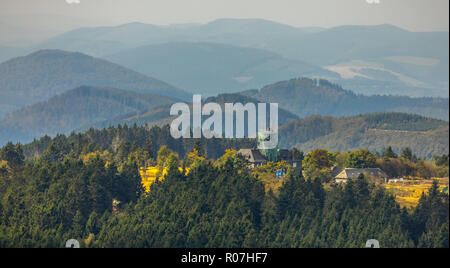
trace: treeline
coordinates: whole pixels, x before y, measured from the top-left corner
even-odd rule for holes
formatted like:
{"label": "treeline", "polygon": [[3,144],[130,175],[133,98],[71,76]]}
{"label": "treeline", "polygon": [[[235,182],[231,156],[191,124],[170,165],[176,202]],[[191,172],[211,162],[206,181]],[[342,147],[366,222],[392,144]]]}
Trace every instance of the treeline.
{"label": "treeline", "polygon": [[130,153],[140,149],[147,151],[151,157],[156,156],[156,152],[163,146],[166,146],[181,156],[192,151],[196,144],[201,143],[202,145],[201,151],[210,158],[218,159],[227,149],[253,148],[256,147],[256,140],[250,139],[175,139],[171,136],[169,126],[148,128],[134,124],[133,126],[121,125],[100,130],[94,129],[90,129],[83,133],[73,133],[68,136],[63,135],[59,135],[52,139],[48,135],[23,146],[24,155],[28,158],[39,157],[52,160],[62,160],[66,154],[76,157],[86,153],[109,151],[117,156],[116,160],[121,161],[125,159]]}
{"label": "treeline", "polygon": [[[25,146],[9,144],[0,150],[0,247],[62,247],[67,239],[76,238],[85,247],[220,247],[228,248],[255,247],[364,247],[366,240],[374,238],[379,240],[382,247],[449,247],[449,195],[440,193],[436,184],[421,199],[417,208],[411,210],[401,209],[391,195],[362,176],[343,185],[323,186],[321,179],[306,179],[291,169],[277,193],[265,189],[264,184],[248,167],[246,160],[234,151],[229,151],[216,160],[205,159],[206,147],[201,141],[193,142],[191,152],[169,140],[157,140],[167,136],[157,136],[167,130],[156,128],[149,132],[142,128],[122,128],[99,131],[90,131],[85,134],[38,141]],[[148,194],[143,191],[138,173],[142,161],[152,161],[169,169],[165,180],[153,184]],[[154,146],[166,142],[170,148],[177,148],[181,154],[164,147],[157,152]],[[191,171],[187,174],[178,170],[180,166]],[[134,138],[137,143],[127,146]]]}
{"label": "treeline", "polygon": [[386,130],[413,131],[427,131],[436,129],[441,126],[445,124],[446,122],[413,114],[397,113],[392,112],[390,113],[375,113],[367,114],[362,116],[364,120],[368,125],[369,128],[372,128]]}
{"label": "treeline", "polygon": [[441,178],[449,177],[449,155],[442,155],[436,156],[430,161],[418,158],[410,148],[404,148],[400,155],[394,152],[391,146],[381,153],[373,153],[366,149],[363,149],[350,152],[332,152],[322,149],[317,149],[305,155],[301,152],[295,149],[304,159],[303,164],[303,168],[307,177],[311,179],[319,178],[323,181],[330,181],[333,177],[333,168],[339,168],[336,170],[341,170],[344,168],[354,168],[358,169],[375,168],[379,168],[385,172],[389,178],[412,177],[424,179],[429,179],[438,177]]}

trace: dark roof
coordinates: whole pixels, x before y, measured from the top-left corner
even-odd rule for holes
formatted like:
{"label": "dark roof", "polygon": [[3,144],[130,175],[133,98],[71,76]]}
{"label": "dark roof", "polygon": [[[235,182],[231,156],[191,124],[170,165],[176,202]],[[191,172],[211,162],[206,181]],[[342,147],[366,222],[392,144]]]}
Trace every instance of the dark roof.
{"label": "dark roof", "polygon": [[[259,149],[242,149],[238,151],[241,154],[249,161],[252,162],[268,162],[268,161],[264,155],[263,155]],[[298,159],[294,159],[293,155],[289,150],[281,149],[283,150],[279,150],[279,161],[296,162],[294,161],[300,162],[300,160]]]}
{"label": "dark roof", "polygon": [[245,157],[251,162],[267,162],[267,159],[262,154],[259,150],[255,149],[242,149],[238,151],[241,154]]}
{"label": "dark roof", "polygon": [[331,174],[334,178],[335,177],[341,173],[344,169],[339,167],[335,167],[337,166],[331,168]]}

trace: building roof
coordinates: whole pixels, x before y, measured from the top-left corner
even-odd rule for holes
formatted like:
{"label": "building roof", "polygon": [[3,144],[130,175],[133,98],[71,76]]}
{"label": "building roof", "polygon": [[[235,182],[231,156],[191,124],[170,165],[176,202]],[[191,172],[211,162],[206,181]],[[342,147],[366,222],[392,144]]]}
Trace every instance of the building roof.
{"label": "building roof", "polygon": [[335,166],[331,168],[331,174],[334,178],[335,177],[341,173],[344,169],[336,166]]}
{"label": "building roof", "polygon": [[[268,162],[268,159],[263,155],[259,149],[242,149],[238,151],[240,152],[239,153],[243,155],[249,162],[254,163]],[[288,150],[282,149],[280,150],[279,151],[279,161],[285,161],[290,162],[301,161],[299,160],[294,158],[293,154]]]}
{"label": "building roof", "polygon": [[266,158],[262,154],[258,149],[242,149],[238,151],[240,152],[239,153],[243,155],[248,161],[252,163],[261,162],[267,162]]}
{"label": "building roof", "polygon": [[387,178],[387,174],[380,169],[378,168],[355,169],[350,168],[347,168],[343,170],[334,178],[338,179],[343,179],[356,178],[361,174],[367,174],[374,177],[383,178]]}

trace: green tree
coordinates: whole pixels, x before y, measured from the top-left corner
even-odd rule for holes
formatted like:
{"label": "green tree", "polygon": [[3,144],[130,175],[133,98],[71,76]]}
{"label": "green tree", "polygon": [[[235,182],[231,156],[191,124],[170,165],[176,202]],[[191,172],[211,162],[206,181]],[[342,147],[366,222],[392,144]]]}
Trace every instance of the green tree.
{"label": "green tree", "polygon": [[355,151],[350,153],[347,158],[345,165],[348,168],[372,168],[376,167],[376,156],[367,150],[358,150],[360,151]]}
{"label": "green tree", "polygon": [[383,152],[382,157],[385,159],[398,158],[398,155],[394,152],[392,147],[390,146]]}
{"label": "green tree", "polygon": [[319,168],[317,169],[330,168],[332,165],[332,153],[322,149],[317,149],[307,154],[304,161],[305,161],[305,167],[308,168]]}
{"label": "green tree", "polygon": [[19,144],[15,145],[13,143],[9,142],[0,150],[0,160],[2,160],[6,161],[11,168],[15,169],[22,165],[23,165],[25,158],[22,148],[23,147]]}
{"label": "green tree", "polygon": [[449,155],[447,154],[445,154],[441,156],[436,156],[435,155],[434,160],[437,166],[448,167],[449,167]]}
{"label": "green tree", "polygon": [[409,147],[407,147],[403,149],[401,154],[401,158],[408,160],[412,162],[417,162],[417,156],[414,155],[412,151]]}

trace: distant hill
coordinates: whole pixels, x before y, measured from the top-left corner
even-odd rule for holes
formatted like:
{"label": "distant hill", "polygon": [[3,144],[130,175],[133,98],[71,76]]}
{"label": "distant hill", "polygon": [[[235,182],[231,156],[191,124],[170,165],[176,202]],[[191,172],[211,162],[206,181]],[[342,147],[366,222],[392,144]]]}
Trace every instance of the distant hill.
{"label": "distant hill", "polygon": [[[139,126],[148,125],[149,127],[154,126],[163,126],[171,123],[174,118],[170,116],[170,106],[162,107],[155,109],[150,109],[122,115],[115,118],[96,123],[92,125],[88,125],[78,130],[80,131],[84,131],[90,128],[95,128],[100,129],[112,126],[123,125],[125,124],[130,125],[136,124]],[[244,104],[249,103],[259,103],[256,99],[251,98],[238,94],[222,94],[215,97],[211,97],[202,100],[202,103],[219,103],[222,107],[222,111],[224,111],[224,103],[240,103]],[[286,110],[283,107],[279,107],[279,124],[284,124],[291,121],[300,119],[296,115]],[[191,110],[192,112],[192,105]]]}
{"label": "distant hill", "polygon": [[296,147],[305,151],[310,151],[320,147],[332,151],[350,151],[358,149],[366,149],[381,152],[391,145],[395,151],[400,152],[403,148],[408,147],[412,149],[420,157],[425,157],[430,158],[434,155],[449,154],[449,126],[447,122],[427,118],[419,116],[400,113],[376,113],[352,117],[345,117],[337,118],[328,116],[324,117],[320,116],[315,116],[287,123],[280,128],[280,146],[287,148]]}
{"label": "distant hill", "polygon": [[275,53],[259,49],[239,47],[214,43],[199,43],[179,42],[145,46],[129,50],[105,57],[108,60],[150,76],[157,77],[192,92],[210,96],[220,93],[241,91],[250,88],[259,88],[265,85],[279,81],[301,76],[317,76],[338,77],[335,73],[297,60],[289,60]]}
{"label": "distant hill", "polygon": [[111,27],[104,27],[82,28],[67,32],[40,44],[37,48],[54,48],[79,51],[99,55],[114,54],[108,49],[102,52],[99,48],[98,53],[92,49],[100,42],[121,44],[122,48],[131,48],[146,45],[173,42],[210,42],[251,47],[273,51],[286,57],[298,59],[319,65],[327,65],[354,59],[369,59],[390,56],[405,56],[428,57],[443,59],[447,55],[448,33],[444,32],[410,32],[391,25],[361,26],[343,26],[327,29],[298,28],[271,21],[259,19],[219,19],[209,23],[189,25],[185,27],[175,26],[162,26],[140,23],[132,23]]}
{"label": "distant hill", "polygon": [[280,104],[280,106],[301,117],[306,117],[314,115],[348,116],[376,112],[385,112],[389,111],[416,114],[445,120],[449,120],[449,99],[435,98],[415,98],[391,96],[369,96],[357,95],[350,91],[345,90],[341,87],[324,80],[319,81],[305,78],[279,82],[265,87],[260,90],[252,90],[240,93],[242,94],[265,102],[275,102]]}
{"label": "distant hill", "polygon": [[15,58],[4,63],[0,64],[0,107],[3,107],[3,113],[6,105],[6,112],[12,111],[12,106],[16,109],[42,101],[47,100],[56,95],[80,86],[86,85],[98,87],[107,87],[120,88],[140,93],[161,95],[183,99],[187,99],[190,95],[186,92],[159,80],[151,78],[107,61],[82,54],[62,51],[58,50],[43,50],[24,57]]}
{"label": "distant hill", "polygon": [[[449,127],[448,122],[416,115],[395,112],[373,113],[348,117],[337,117],[316,115],[301,119],[296,115],[284,109],[290,106],[286,104],[280,104],[279,116],[280,126],[280,147],[285,148],[297,147],[305,151],[322,148],[334,151],[344,151],[367,148],[373,151],[382,151],[388,146],[392,146],[397,152],[405,147],[409,147],[421,157],[429,157],[440,154],[448,153],[449,143]],[[4,120],[0,121],[0,144],[10,140],[26,142],[46,134],[52,135],[74,131],[84,131],[90,128],[106,128],[119,125],[134,125],[161,126],[169,124],[173,118],[169,116],[170,105],[177,100],[166,97],[155,95],[140,94],[123,90],[104,88],[81,87],[52,98],[48,101],[39,103],[8,115]],[[205,99],[204,103],[214,102],[222,104],[227,103],[258,103],[258,100],[238,94],[223,94],[218,96]]]}
{"label": "distant hill", "polygon": [[247,46],[252,47],[257,46],[263,49],[262,45],[273,40],[282,38],[282,41],[288,37],[293,38],[312,32],[309,28],[304,30],[286,25],[261,19],[219,19],[206,24],[194,24],[167,26],[163,26],[140,23],[130,23],[122,25],[110,27],[100,27],[82,28],[70,31],[50,39],[36,46],[35,49],[52,48],[73,51],[78,51],[97,56],[102,56],[115,53],[123,50],[146,45],[173,42],[211,42]]}
{"label": "distant hill", "polygon": [[44,135],[66,134],[82,126],[117,117],[117,116],[147,109],[153,109],[176,102],[176,99],[158,95],[141,94],[117,89],[88,87],[85,86],[77,88],[56,96],[45,102],[38,103],[7,115],[4,119],[0,121],[0,145],[10,140],[14,141],[29,142],[34,138],[38,138]]}
{"label": "distant hill", "polygon": [[[449,42],[448,32],[411,32],[391,25],[383,24],[385,25],[365,26],[342,26],[333,28],[303,36],[295,43],[297,50],[292,45],[289,50],[285,50],[283,55],[291,55],[315,64],[322,65],[327,65],[342,61],[346,61],[356,59],[370,59],[391,56],[404,56],[427,57],[442,59],[448,54],[448,49],[445,49]],[[305,52],[299,55],[298,51]]]}
{"label": "distant hill", "polygon": [[386,94],[416,96],[448,97],[449,77],[449,55],[448,51],[449,41],[448,32],[412,32],[390,25],[362,26],[344,26],[327,29],[315,28],[297,28],[271,21],[255,19],[221,19],[205,24],[160,26],[138,23],[127,24],[113,27],[82,28],[57,36],[32,49],[54,48],[82,52],[95,56],[102,56],[114,54],[138,47],[173,42],[201,42],[218,43],[260,49],[278,54],[287,59],[300,61],[335,72],[333,76],[322,75],[318,73],[314,75],[340,84],[356,92],[369,95],[378,94]]}

